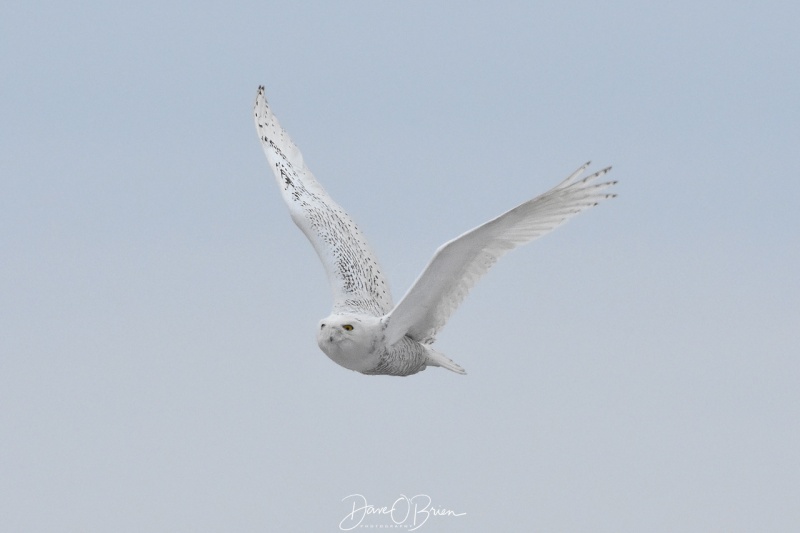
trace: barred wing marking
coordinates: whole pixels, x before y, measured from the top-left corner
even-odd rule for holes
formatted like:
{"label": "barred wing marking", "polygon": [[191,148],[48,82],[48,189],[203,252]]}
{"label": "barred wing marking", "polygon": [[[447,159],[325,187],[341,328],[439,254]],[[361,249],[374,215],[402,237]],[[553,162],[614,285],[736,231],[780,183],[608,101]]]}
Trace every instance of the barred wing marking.
{"label": "barred wing marking", "polygon": [[263,148],[294,222],[302,230],[313,246],[324,266],[333,295],[333,311],[384,316],[392,307],[392,300],[388,284],[375,257],[362,233],[350,217],[325,191],[306,166],[300,151],[280,125],[268,104],[262,86],[258,90],[254,111],[256,128]]}

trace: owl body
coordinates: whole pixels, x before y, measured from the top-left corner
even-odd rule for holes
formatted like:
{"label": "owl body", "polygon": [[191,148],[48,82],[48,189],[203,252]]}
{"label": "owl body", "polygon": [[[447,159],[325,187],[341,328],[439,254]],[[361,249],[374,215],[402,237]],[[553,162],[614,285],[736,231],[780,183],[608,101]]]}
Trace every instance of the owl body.
{"label": "owl body", "polygon": [[411,375],[423,370],[429,365],[438,366],[436,359],[437,354],[425,345],[405,336],[391,346],[386,346],[385,323],[380,317],[361,315],[333,314],[320,321],[317,336],[317,341],[320,348],[331,360],[348,369],[371,375],[382,374],[401,376]]}

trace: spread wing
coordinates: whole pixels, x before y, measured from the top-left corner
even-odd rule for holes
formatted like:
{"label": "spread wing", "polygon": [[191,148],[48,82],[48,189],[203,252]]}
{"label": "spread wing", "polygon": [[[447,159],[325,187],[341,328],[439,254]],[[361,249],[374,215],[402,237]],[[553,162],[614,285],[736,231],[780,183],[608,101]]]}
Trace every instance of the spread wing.
{"label": "spread wing", "polygon": [[305,233],[324,265],[333,294],[335,312],[363,313],[383,317],[392,307],[390,290],[376,259],[361,232],[345,211],[331,199],[314,177],[305,164],[301,153],[281,126],[269,107],[261,85],[258,90],[255,106],[255,124],[263,148],[294,222]]}
{"label": "spread wing", "polygon": [[386,319],[386,341],[389,346],[406,336],[421,342],[431,342],[480,277],[484,275],[499,258],[510,250],[544,235],[579,213],[605,199],[616,196],[603,191],[617,182],[594,183],[596,179],[606,174],[610,167],[581,179],[581,175],[587,167],[587,163],[553,189],[458,237],[439,248],[426,268],[407,293]]}

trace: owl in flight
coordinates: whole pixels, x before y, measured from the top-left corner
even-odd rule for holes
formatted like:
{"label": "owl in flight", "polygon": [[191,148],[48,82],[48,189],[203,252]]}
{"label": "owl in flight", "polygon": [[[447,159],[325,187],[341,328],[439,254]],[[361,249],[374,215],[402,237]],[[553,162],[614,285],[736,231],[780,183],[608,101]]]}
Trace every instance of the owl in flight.
{"label": "owl in flight", "polygon": [[348,369],[371,375],[381,374],[403,376],[412,375],[430,366],[442,367],[460,374],[466,374],[462,367],[432,348],[435,337],[477,281],[506,252],[547,233],[582,211],[614,196],[605,191],[617,182],[595,182],[609,171],[610,167],[581,178],[588,163],[552,189],[469,231],[439,247],[423,272],[397,305],[393,304],[388,285],[376,259],[365,238],[351,218],[325,191],[305,164],[301,152],[280,125],[268,104],[262,86],[258,90],[254,112],[258,136],[293,220],[311,242],[326,270],[334,300],[332,313],[320,321],[317,330],[317,342],[322,351],[335,362]]}

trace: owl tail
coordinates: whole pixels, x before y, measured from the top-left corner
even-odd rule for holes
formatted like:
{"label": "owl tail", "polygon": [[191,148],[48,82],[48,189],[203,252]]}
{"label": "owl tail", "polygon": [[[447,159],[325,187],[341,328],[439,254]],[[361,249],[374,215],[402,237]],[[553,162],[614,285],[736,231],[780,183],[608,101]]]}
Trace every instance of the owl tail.
{"label": "owl tail", "polygon": [[466,375],[466,372],[463,368],[447,357],[428,346],[424,346],[426,350],[427,360],[427,365],[432,366],[436,366],[444,368],[461,375]]}

